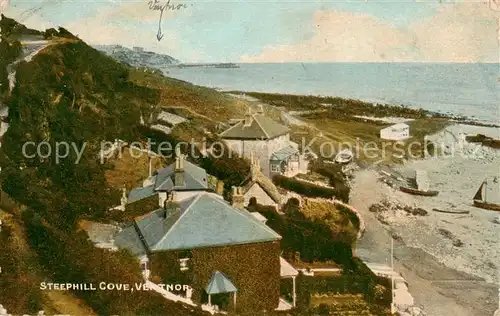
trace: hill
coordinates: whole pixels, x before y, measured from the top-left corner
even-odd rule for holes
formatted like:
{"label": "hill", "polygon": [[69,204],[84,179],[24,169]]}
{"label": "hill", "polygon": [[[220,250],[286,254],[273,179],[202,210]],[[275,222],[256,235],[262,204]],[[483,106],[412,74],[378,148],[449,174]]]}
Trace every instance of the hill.
{"label": "hill", "polygon": [[134,47],[131,49],[124,47],[120,45],[95,45],[94,47],[99,50],[104,52],[109,56],[115,59],[124,64],[129,65],[133,67],[138,67],[159,68],[163,67],[167,65],[178,64],[180,63],[180,61],[168,55],[162,54],[158,54],[153,52],[147,51],[142,48],[138,47]]}
{"label": "hill", "polygon": [[[135,70],[96,50],[63,29],[40,32],[48,43],[28,61],[21,58],[28,43],[21,44],[18,37],[26,33],[25,27],[11,19],[2,16],[2,31],[9,30],[9,37],[3,37],[0,47],[0,83],[8,82],[8,67],[15,71],[15,86],[10,94],[2,83],[1,102],[9,107],[9,129],[3,137],[0,152],[1,173],[0,178],[2,189],[21,207],[9,212],[17,218],[16,223],[21,229],[2,231],[0,237],[6,242],[26,240],[23,250],[13,244],[0,258],[0,266],[16,266],[17,259],[29,256],[30,262],[9,272],[7,281],[12,285],[15,280],[25,280],[28,287],[41,279],[59,282],[75,281],[89,283],[101,281],[133,283],[141,280],[138,261],[126,253],[111,253],[95,248],[83,233],[77,231],[76,223],[81,218],[103,220],[107,210],[119,200],[120,192],[106,182],[105,172],[114,166],[100,163],[97,157],[101,142],[118,138],[133,142],[145,132],[139,121],[141,114],[147,117],[162,106],[163,91],[171,89],[178,91],[179,86],[189,86],[192,91],[210,91],[180,82],[172,82],[171,88],[164,77],[150,74],[152,81],[139,83],[133,78]],[[115,292],[77,291],[75,295],[87,306],[99,315],[205,315],[200,311],[190,310],[149,293],[133,295],[119,295]],[[49,307],[48,312],[59,311],[67,313],[68,309],[54,307],[44,303],[45,296],[39,291],[33,291],[32,297],[37,298],[35,304],[29,300],[16,300],[6,292],[10,287],[1,286],[0,291],[1,303],[9,311],[20,313]],[[23,152],[23,143],[44,143],[52,149],[51,154],[33,155],[33,151]],[[56,159],[54,151],[62,143],[81,150],[81,157],[73,150],[62,160]],[[203,104],[213,102],[200,93],[183,105],[189,107],[190,103]],[[231,100],[220,97],[215,101],[231,105]],[[188,129],[198,132],[196,128],[188,125]]]}

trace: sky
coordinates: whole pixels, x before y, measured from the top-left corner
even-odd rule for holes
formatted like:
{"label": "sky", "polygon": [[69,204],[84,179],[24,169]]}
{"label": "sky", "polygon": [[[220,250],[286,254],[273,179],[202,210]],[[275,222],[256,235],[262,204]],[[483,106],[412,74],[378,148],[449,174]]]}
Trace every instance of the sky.
{"label": "sky", "polygon": [[[498,62],[500,35],[498,28],[500,17],[500,9],[496,4],[498,0],[447,2],[392,0],[341,1],[251,0],[170,0],[170,5],[185,4],[186,8],[176,11],[165,11],[160,24],[160,12],[150,10],[148,0],[0,0],[0,11],[32,28],[41,29],[63,26],[90,44],[120,44],[127,47],[139,46],[155,52],[168,54],[184,62]],[[160,42],[156,38],[159,24],[164,35]],[[156,0],[163,5],[169,0]]]}

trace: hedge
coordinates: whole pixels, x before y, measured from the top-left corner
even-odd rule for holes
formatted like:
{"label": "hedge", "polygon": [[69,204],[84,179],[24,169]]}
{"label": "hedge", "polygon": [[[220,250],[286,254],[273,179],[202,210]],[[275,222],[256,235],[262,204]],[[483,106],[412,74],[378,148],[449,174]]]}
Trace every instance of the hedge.
{"label": "hedge", "polygon": [[312,171],[320,174],[328,178],[330,185],[336,189],[336,197],[343,202],[348,203],[349,199],[350,189],[345,176],[340,165],[332,164],[327,164],[323,162],[318,160],[313,163],[311,167]]}
{"label": "hedge", "polygon": [[339,235],[334,233],[328,225],[319,221],[312,221],[302,216],[280,216],[273,208],[257,205],[248,209],[252,211],[257,211],[267,218],[267,225],[283,237],[281,244],[282,250],[292,256],[298,251],[302,260],[307,262],[332,260],[340,264],[347,262],[352,259],[352,249],[350,243]]}
{"label": "hedge", "polygon": [[275,175],[272,180],[277,185],[283,188],[297,193],[303,195],[310,197],[315,197],[330,198],[337,197],[338,193],[337,190],[312,184],[307,182],[298,180],[280,175]]}

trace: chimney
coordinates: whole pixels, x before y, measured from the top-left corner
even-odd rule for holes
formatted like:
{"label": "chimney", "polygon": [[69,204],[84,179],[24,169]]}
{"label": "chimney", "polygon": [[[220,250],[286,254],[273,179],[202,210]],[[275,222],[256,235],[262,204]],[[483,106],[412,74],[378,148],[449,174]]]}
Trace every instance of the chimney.
{"label": "chimney", "polygon": [[171,192],[167,192],[167,197],[164,203],[165,217],[165,219],[179,217],[180,215],[180,206],[175,196],[175,192],[173,191],[169,191]]}
{"label": "chimney", "polygon": [[253,120],[252,116],[251,109],[249,108],[246,113],[245,116],[244,122],[244,126],[249,127],[247,126],[251,126]]}
{"label": "chimney", "polygon": [[224,182],[220,180],[218,180],[217,183],[216,193],[222,196],[224,192]]}
{"label": "chimney", "polygon": [[125,208],[128,200],[127,195],[126,189],[125,186],[122,190],[122,194],[120,208],[123,211],[125,211]]}
{"label": "chimney", "polygon": [[237,187],[233,186],[232,189],[232,205],[234,208],[243,209],[245,208],[244,203],[244,197],[242,193],[241,187]]}
{"label": "chimney", "polygon": [[151,155],[148,155],[148,177],[149,179],[152,175],[152,159]]}
{"label": "chimney", "polygon": [[176,158],[175,162],[174,179],[174,183],[175,187],[184,187],[185,185],[184,172],[184,156],[180,153]]}
{"label": "chimney", "polygon": [[252,181],[256,181],[258,172],[260,172],[260,160],[258,159],[253,159],[252,158],[253,162],[251,166],[251,179]]}

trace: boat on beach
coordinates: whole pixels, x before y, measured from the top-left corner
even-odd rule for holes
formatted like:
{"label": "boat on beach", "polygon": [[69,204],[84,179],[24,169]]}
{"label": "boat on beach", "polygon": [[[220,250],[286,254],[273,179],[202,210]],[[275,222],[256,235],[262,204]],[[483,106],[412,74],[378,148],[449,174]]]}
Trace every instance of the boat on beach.
{"label": "boat on beach", "polygon": [[[489,210],[496,211],[500,211],[500,203],[496,203],[492,201],[488,201],[487,199],[488,185],[488,181],[484,180],[476,193],[473,198],[473,205],[476,207]],[[496,176],[493,180],[493,184],[498,184],[498,179]],[[498,190],[496,193],[499,194]]]}
{"label": "boat on beach", "polygon": [[353,157],[353,152],[348,149],[344,149],[338,153],[335,157],[335,162],[341,164],[346,164],[352,161]]}
{"label": "boat on beach", "polygon": [[437,196],[440,191],[430,190],[429,181],[427,177],[427,173],[422,170],[415,170],[415,179],[412,180],[409,186],[400,186],[401,191],[409,194],[423,196]]}
{"label": "boat on beach", "polygon": [[431,209],[436,212],[451,214],[469,214],[470,212],[471,211],[461,210],[459,211],[445,210],[435,208]]}
{"label": "boat on beach", "polygon": [[400,189],[403,192],[408,193],[413,195],[426,196],[437,196],[439,193],[439,191],[424,191],[412,188],[406,187],[401,186]]}

